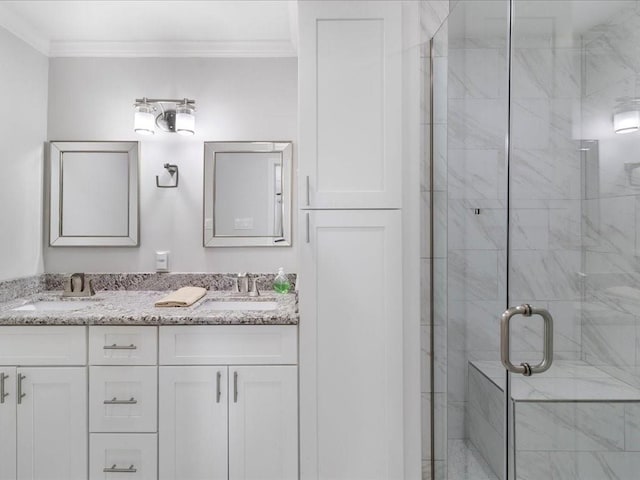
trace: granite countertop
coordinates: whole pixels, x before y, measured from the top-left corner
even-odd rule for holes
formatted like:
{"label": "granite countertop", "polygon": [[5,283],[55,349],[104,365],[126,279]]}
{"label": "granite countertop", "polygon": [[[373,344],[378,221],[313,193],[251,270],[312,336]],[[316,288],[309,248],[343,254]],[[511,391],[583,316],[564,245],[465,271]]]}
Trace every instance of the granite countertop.
{"label": "granite countertop", "polygon": [[[0,326],[23,325],[297,325],[299,320],[296,293],[282,294],[264,292],[258,297],[249,297],[226,291],[210,291],[200,300],[190,307],[154,307],[154,303],[167,295],[169,291],[98,291],[94,297],[77,298],[69,297],[62,299],[60,290],[32,295],[0,303]],[[212,310],[207,308],[205,303],[209,300],[223,301],[277,302],[277,308],[270,310]],[[21,306],[40,301],[44,301],[61,300],[81,303],[77,310],[52,311],[48,310],[13,310]]]}

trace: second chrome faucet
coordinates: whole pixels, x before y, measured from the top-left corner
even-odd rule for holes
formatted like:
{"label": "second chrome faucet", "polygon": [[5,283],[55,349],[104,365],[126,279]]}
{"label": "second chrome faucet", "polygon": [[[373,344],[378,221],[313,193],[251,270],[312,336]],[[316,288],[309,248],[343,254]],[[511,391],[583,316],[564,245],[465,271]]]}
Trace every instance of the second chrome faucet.
{"label": "second chrome faucet", "polygon": [[259,291],[257,285],[257,280],[255,276],[252,279],[251,275],[245,272],[240,272],[242,273],[238,273],[236,280],[236,292],[242,294],[247,294],[252,297],[259,296]]}

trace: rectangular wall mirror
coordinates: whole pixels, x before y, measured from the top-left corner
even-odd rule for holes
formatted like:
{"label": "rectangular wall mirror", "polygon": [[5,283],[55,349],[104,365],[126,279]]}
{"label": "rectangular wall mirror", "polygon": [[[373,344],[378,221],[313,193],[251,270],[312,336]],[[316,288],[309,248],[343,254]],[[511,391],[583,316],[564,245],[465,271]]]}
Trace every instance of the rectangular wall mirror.
{"label": "rectangular wall mirror", "polygon": [[205,142],[204,151],[204,247],[257,246],[291,246],[291,191],[292,169],[292,142]]}
{"label": "rectangular wall mirror", "polygon": [[138,142],[51,142],[50,147],[50,246],[138,246],[138,226]]}

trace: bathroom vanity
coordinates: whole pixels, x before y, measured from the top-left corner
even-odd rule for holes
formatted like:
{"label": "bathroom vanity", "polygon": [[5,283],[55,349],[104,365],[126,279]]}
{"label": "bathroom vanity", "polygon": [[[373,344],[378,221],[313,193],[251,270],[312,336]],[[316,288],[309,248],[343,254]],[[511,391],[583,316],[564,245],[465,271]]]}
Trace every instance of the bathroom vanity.
{"label": "bathroom vanity", "polygon": [[227,292],[210,292],[193,306],[185,308],[154,308],[153,303],[165,294],[160,291],[106,291],[85,299],[62,299],[58,293],[44,293],[0,303],[0,479],[54,478],[71,480],[120,478],[141,479],[298,479],[298,382],[297,307],[295,294],[240,298]]}

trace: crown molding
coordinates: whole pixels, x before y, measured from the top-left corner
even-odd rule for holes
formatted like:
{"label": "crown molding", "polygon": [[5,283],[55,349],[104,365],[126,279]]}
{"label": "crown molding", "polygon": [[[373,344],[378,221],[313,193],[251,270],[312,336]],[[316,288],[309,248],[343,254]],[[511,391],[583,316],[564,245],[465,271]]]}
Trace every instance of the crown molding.
{"label": "crown molding", "polygon": [[49,57],[171,57],[219,57],[224,58],[297,57],[296,37],[297,33],[297,27],[290,30],[291,39],[277,40],[237,41],[87,41],[51,41],[40,35],[37,29],[14,13],[0,2],[0,26],[19,38],[39,52]]}
{"label": "crown molding", "polygon": [[49,56],[54,57],[193,57],[224,57],[228,58],[271,57],[297,57],[296,49],[290,40],[277,41],[234,41],[224,42],[218,41],[152,42],[51,42],[49,50]]}
{"label": "crown molding", "polygon": [[44,55],[49,56],[50,50],[50,42],[39,34],[38,30],[0,3],[0,25],[8,31]]}

